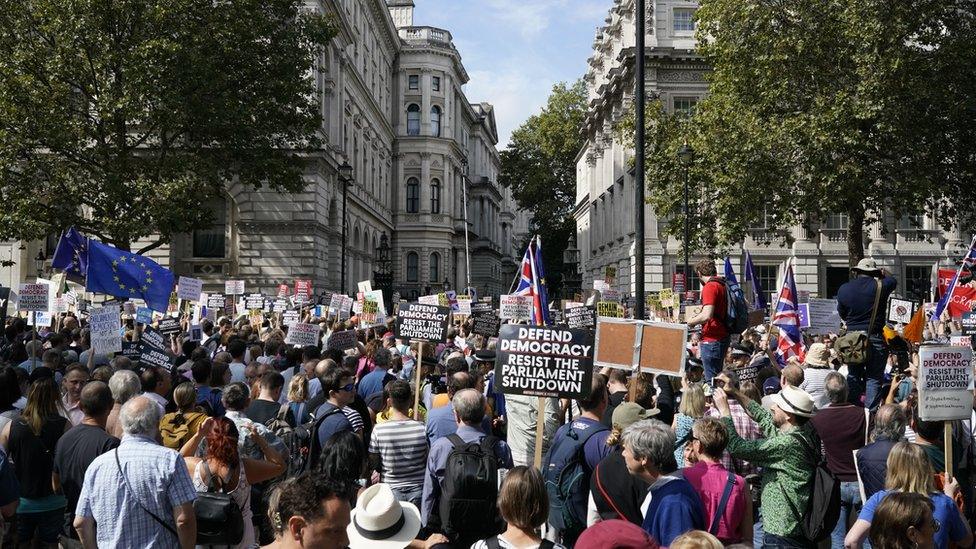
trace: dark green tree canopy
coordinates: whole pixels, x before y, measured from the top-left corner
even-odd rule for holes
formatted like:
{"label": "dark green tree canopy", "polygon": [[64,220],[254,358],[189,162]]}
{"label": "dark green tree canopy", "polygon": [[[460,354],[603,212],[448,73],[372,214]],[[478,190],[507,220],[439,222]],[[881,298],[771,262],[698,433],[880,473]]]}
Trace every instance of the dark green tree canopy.
{"label": "dark green tree canopy", "polygon": [[932,212],[943,226],[965,221],[971,203],[976,155],[976,18],[972,2],[936,0],[827,0],[819,3],[800,0],[702,0],[697,12],[699,51],[712,66],[709,96],[699,103],[694,117],[685,124],[665,115],[658,104],[649,107],[647,167],[650,200],[660,214],[668,217],[670,234],[680,235],[682,166],[677,162],[677,150],[686,140],[697,152],[690,170],[693,194],[702,200],[692,208],[695,248],[709,250],[739,243],[751,227],[771,226],[789,241],[788,226],[799,223],[809,226],[837,213],[849,216],[847,239],[852,263],[863,257],[865,225],[888,213],[897,219],[904,215]]}
{"label": "dark green tree canopy", "polygon": [[172,235],[209,225],[212,215],[203,205],[221,192],[227,181],[297,192],[303,187],[301,155],[320,146],[321,106],[314,87],[316,60],[332,31],[323,17],[303,12],[302,0],[0,0],[0,202],[0,237],[32,239],[73,226],[125,249],[135,239],[157,233],[165,243]]}

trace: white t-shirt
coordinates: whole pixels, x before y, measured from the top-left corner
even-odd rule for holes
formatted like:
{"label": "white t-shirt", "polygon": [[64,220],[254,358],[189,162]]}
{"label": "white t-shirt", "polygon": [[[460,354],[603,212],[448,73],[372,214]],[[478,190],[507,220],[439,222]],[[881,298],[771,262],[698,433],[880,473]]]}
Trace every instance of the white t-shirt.
{"label": "white t-shirt", "polygon": [[[497,537],[500,549],[539,549],[540,544],[536,544],[521,546],[515,545],[505,539],[502,535],[498,535]],[[481,540],[472,544],[471,549],[488,549],[487,541]],[[553,549],[567,549],[562,545],[554,542]]]}

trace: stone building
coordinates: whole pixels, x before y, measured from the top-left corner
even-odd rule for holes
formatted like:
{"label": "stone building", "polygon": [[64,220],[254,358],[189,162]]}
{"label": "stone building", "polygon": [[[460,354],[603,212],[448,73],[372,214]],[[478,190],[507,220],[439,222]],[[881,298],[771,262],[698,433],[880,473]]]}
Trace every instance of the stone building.
{"label": "stone building", "polygon": [[[464,228],[467,220],[472,284],[480,292],[497,292],[506,269],[514,272],[514,245],[519,215],[509,192],[498,185],[499,159],[493,106],[487,103],[472,103],[461,88],[469,79],[449,30],[413,25],[414,0],[306,0],[306,9],[333,17],[339,31],[317,61],[316,87],[322,111],[324,147],[310,158],[304,175],[308,185],[303,192],[291,194],[249,189],[230,183],[225,196],[212,204],[216,222],[210,228],[174,237],[173,242],[147,254],[179,274],[204,279],[206,289],[221,288],[225,279],[244,279],[248,290],[271,292],[280,284],[292,284],[295,279],[312,279],[314,291],[335,290],[354,292],[358,281],[370,279],[379,267],[376,252],[385,233],[390,241],[394,287],[410,297],[445,286],[462,289],[468,281]],[[14,285],[34,277],[46,264],[33,261],[40,250],[50,259],[58,238],[54,235],[45,242],[12,242],[1,272],[0,284]],[[345,185],[338,170],[345,162],[352,166],[352,180]],[[343,210],[346,216],[345,279],[342,285]]]}
{"label": "stone building", "polygon": [[[634,180],[631,165],[634,154],[614,133],[615,124],[633,108],[635,53],[635,0],[613,0],[607,16],[596,33],[585,79],[588,92],[588,109],[584,130],[587,140],[577,158],[577,186],[575,214],[584,288],[592,288],[593,279],[604,279],[608,267],[616,267],[615,287],[627,296],[634,294]],[[690,113],[709,90],[704,77],[709,68],[695,52],[694,15],[698,3],[687,0],[647,0],[645,65],[647,96],[659,98],[667,111],[677,116]],[[742,250],[750,251],[765,291],[775,292],[787,258],[793,258],[798,289],[829,298],[848,277],[848,255],[846,245],[847,216],[835,214],[809,232],[799,225],[790,229],[795,242],[789,247],[766,227],[755,227],[741,245],[730,253],[737,273],[742,273]],[[918,298],[928,293],[931,267],[935,261],[959,257],[967,243],[959,230],[942,230],[931,216],[921,213],[912,219],[886,216],[886,233],[878,223],[867,228],[866,252],[897,276],[902,294]],[[649,206],[645,206],[645,287],[648,292],[672,286],[672,274],[683,269],[680,240],[664,235],[664,224]],[[698,289],[698,281],[692,278],[688,287]]]}

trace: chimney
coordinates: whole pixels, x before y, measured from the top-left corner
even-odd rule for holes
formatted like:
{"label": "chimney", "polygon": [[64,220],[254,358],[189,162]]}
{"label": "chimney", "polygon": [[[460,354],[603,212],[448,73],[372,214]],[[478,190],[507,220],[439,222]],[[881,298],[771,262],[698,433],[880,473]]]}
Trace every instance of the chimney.
{"label": "chimney", "polygon": [[413,26],[414,12],[415,5],[413,0],[386,0],[394,22],[397,28],[409,27]]}

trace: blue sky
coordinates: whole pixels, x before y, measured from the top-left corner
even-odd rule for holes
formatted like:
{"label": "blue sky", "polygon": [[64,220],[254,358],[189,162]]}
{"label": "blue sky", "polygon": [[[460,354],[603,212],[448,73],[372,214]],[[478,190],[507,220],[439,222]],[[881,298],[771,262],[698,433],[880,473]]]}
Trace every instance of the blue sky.
{"label": "blue sky", "polygon": [[584,74],[596,28],[602,25],[613,0],[416,0],[414,25],[445,28],[451,32],[470,78],[465,90],[471,102],[486,101],[495,105],[499,136],[499,150],[504,148],[512,131],[544,105],[553,85],[560,81],[572,82]]}

